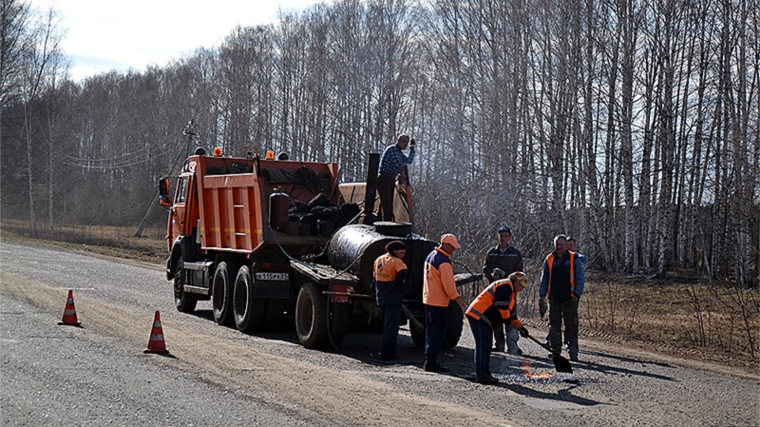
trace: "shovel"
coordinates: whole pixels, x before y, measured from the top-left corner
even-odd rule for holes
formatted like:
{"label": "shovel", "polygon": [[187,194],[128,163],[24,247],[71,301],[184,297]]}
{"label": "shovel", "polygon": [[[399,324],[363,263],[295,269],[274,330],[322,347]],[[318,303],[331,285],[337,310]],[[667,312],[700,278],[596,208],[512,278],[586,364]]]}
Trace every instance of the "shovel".
{"label": "shovel", "polygon": [[541,342],[532,336],[528,334],[527,337],[548,351],[553,354],[553,360],[554,366],[557,372],[566,373],[573,373],[573,371],[570,362],[565,358],[558,354],[556,354],[545,344]]}

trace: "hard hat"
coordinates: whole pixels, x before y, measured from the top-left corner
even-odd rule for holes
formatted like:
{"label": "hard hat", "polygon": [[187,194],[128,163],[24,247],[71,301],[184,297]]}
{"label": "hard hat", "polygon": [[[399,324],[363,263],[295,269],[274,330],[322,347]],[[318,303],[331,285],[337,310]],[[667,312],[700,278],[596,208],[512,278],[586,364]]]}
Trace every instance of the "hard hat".
{"label": "hard hat", "polygon": [[528,284],[528,281],[527,277],[524,272],[519,271],[511,273],[508,278],[512,284],[518,284],[522,286],[524,288],[526,288]]}

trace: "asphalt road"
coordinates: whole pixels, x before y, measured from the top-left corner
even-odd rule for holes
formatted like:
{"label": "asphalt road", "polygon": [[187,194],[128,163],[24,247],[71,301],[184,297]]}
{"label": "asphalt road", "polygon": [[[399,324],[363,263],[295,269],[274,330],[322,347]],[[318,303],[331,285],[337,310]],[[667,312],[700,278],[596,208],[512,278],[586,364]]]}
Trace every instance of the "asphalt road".
{"label": "asphalt road", "polygon": [[[0,420],[3,425],[156,425],[179,426],[201,425],[368,426],[428,425],[591,426],[759,426],[760,378],[753,376],[714,373],[720,369],[695,369],[663,355],[644,353],[586,340],[581,341],[581,363],[574,365],[574,376],[557,375],[544,350],[530,342],[521,342],[526,357],[494,356],[491,369],[504,381],[498,386],[484,386],[473,383],[472,340],[468,329],[446,362],[453,369],[450,376],[422,372],[422,353],[413,346],[406,330],[400,338],[397,363],[388,365],[377,361],[380,335],[350,333],[340,351],[314,351],[301,348],[289,323],[278,332],[252,336],[214,324],[208,302],[202,302],[193,316],[174,310],[171,289],[160,266],[132,263],[44,247],[1,241],[0,246],[0,314],[3,325],[0,337]],[[169,356],[144,354],[155,311],[160,309]],[[56,325],[64,309],[67,291],[72,288],[81,328]],[[546,379],[530,379],[525,373],[545,375]]]}

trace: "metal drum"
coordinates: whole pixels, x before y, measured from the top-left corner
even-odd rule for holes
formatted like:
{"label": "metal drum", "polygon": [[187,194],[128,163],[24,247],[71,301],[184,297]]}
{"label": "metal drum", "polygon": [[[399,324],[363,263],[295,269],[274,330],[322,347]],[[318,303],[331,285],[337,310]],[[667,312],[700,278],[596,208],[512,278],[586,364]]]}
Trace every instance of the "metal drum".
{"label": "metal drum", "polygon": [[281,190],[278,186],[270,196],[269,217],[271,227],[276,230],[284,230],[284,226],[288,223],[289,219],[288,213],[289,207],[289,195],[280,191]]}
{"label": "metal drum", "polygon": [[421,296],[422,282],[424,271],[424,261],[427,255],[436,247],[436,243],[416,235],[409,235],[405,237],[391,236],[379,233],[374,226],[366,225],[348,225],[336,231],[328,244],[327,255],[331,265],[336,269],[345,270],[360,277],[362,282],[362,289],[356,290],[365,293],[370,292],[370,285],[373,278],[373,271],[374,261],[381,255],[385,253],[385,247],[388,242],[395,240],[400,240],[406,244],[407,250],[404,260],[409,270],[411,279],[406,294],[414,296]]}

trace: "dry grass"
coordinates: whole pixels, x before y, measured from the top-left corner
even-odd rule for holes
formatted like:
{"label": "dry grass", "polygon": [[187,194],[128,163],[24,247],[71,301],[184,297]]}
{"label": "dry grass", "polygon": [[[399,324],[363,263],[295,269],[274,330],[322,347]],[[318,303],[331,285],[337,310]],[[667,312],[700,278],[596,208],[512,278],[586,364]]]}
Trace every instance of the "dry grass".
{"label": "dry grass", "polygon": [[596,274],[589,272],[580,315],[581,327],[589,331],[590,335],[608,336],[635,343],[641,347],[736,366],[756,368],[760,352],[760,292],[756,289],[740,289],[725,283],[716,282],[710,283],[695,277],[678,276],[663,280]]}
{"label": "dry grass", "polygon": [[137,260],[161,264],[165,262],[167,255],[167,244],[165,239],[166,229],[145,229],[140,237],[134,237],[136,229],[121,227],[93,226],[57,226],[53,236],[46,230],[38,230],[37,237],[31,237],[28,222],[3,220],[0,226],[3,239],[14,240],[20,240],[51,244],[71,249],[84,250],[95,253],[128,259]]}

